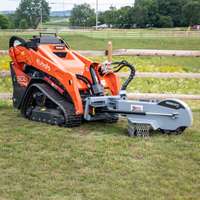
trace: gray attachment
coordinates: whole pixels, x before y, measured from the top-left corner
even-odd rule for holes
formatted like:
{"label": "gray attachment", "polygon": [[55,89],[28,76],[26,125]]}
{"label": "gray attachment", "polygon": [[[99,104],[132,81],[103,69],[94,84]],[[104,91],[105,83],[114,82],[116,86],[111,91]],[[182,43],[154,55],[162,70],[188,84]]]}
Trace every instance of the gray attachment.
{"label": "gray attachment", "polygon": [[[176,99],[166,99],[159,102],[152,100],[146,102],[142,101],[128,101],[119,95],[117,96],[88,97],[86,103],[84,115],[84,118],[88,121],[103,120],[109,118],[123,118],[128,119],[129,123],[128,128],[128,132],[130,136],[134,135],[134,131],[138,137],[141,133],[141,137],[149,136],[149,127],[151,127],[155,130],[159,129],[164,130],[168,130],[172,131],[176,130],[180,127],[189,127],[192,125],[193,115],[190,109],[187,104],[180,100]],[[97,111],[93,116],[89,110],[90,106],[101,108],[105,107],[105,112],[99,112],[98,114],[98,109],[95,110]],[[131,124],[142,124],[135,127]],[[106,112],[106,108],[108,108],[110,112]],[[138,131],[135,131],[137,127]]]}

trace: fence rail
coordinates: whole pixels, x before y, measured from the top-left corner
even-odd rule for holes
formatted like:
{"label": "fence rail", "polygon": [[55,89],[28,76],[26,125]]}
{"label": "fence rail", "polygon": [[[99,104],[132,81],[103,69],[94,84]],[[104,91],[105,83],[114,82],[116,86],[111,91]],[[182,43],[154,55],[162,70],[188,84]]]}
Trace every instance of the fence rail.
{"label": "fence rail", "polygon": [[[87,30],[89,29],[74,30],[67,28],[48,28],[42,31],[43,32],[56,32],[61,35],[64,34],[68,34],[73,35],[77,34],[84,35],[91,37],[130,37],[128,38],[137,37],[200,37],[200,31],[189,31],[191,32],[183,31],[164,31],[144,30],[116,30],[112,29],[106,30],[107,29],[101,30]],[[12,34],[19,35],[28,35],[39,34],[40,30],[30,29],[5,29],[1,30],[0,31],[0,35],[14,35]]]}
{"label": "fence rail", "polygon": [[[120,49],[116,50],[111,50],[112,52],[112,56],[156,56],[163,57],[161,56],[170,57],[200,57],[200,51],[190,51],[172,50],[152,50],[134,49]],[[108,51],[75,51],[85,56],[104,56],[108,55]]]}
{"label": "fence rail", "polygon": [[[111,48],[110,53],[112,53],[112,56],[156,56],[163,57],[161,56],[170,57],[200,57],[200,51],[190,51],[172,50],[152,50],[134,49],[124,49],[112,50]],[[84,56],[104,56],[108,55],[109,51],[85,51],[77,50],[76,52]],[[0,50],[0,55],[9,55],[8,50]]]}

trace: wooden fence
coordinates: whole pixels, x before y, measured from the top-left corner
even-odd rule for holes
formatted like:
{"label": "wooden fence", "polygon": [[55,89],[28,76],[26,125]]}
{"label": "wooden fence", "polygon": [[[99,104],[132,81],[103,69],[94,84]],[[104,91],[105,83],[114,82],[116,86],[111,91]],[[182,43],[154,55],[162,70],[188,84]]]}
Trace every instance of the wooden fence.
{"label": "wooden fence", "polygon": [[[200,51],[187,51],[155,50],[140,50],[128,49],[112,50],[112,45],[111,41],[108,41],[108,50],[106,51],[75,51],[85,56],[103,56],[108,55],[108,61],[112,63],[112,56],[164,56],[185,57],[200,57]],[[159,99],[174,98],[188,100],[200,100],[200,95],[196,95],[176,94],[156,94],[150,93],[152,94],[140,93],[128,93],[126,98],[133,100],[144,98],[149,99]],[[136,77],[144,77],[165,78],[195,78],[200,79],[200,73],[146,73],[136,72],[135,78]],[[9,71],[0,71],[0,77],[10,77],[11,75]],[[12,98],[12,94],[10,93],[0,93],[0,98]],[[124,77],[128,77],[130,73],[126,72],[118,72],[119,76]],[[8,51],[6,50],[2,50],[4,51],[0,51],[0,55],[8,55]]]}
{"label": "wooden fence", "polygon": [[[72,35],[83,35],[91,37],[122,37],[126,38],[141,37],[200,37],[200,31],[188,31],[190,32],[184,31],[157,31],[145,29],[143,30],[138,29],[134,30],[126,29],[127,30],[120,29],[122,30],[116,29],[118,30],[113,29],[105,30],[107,29],[101,30],[96,30],[90,29],[92,30],[84,29],[79,30],[81,29],[76,30],[68,29],[63,30],[58,28],[48,28],[44,30],[43,31],[43,32],[47,31],[48,32],[56,32],[61,35],[63,34]],[[1,30],[0,31],[0,35],[30,35],[37,34],[41,31],[40,30],[30,29],[5,29]]]}

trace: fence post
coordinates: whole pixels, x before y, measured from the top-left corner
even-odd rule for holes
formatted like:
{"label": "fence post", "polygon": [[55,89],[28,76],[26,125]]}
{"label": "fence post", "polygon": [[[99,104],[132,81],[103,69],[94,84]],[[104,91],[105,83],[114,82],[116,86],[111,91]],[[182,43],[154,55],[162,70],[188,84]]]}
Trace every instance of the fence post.
{"label": "fence post", "polygon": [[91,31],[91,38],[92,36],[92,29]]}
{"label": "fence post", "polygon": [[58,30],[56,28],[56,35],[58,35]]}
{"label": "fence post", "polygon": [[21,30],[21,36],[22,34],[22,28]]}
{"label": "fence post", "polygon": [[[108,62],[112,62],[112,42],[110,41],[108,41]],[[110,89],[108,89],[108,96],[112,96],[112,93]]]}
{"label": "fence post", "polygon": [[156,31],[156,37],[158,37],[158,31]]}
{"label": "fence post", "polygon": [[3,35],[5,35],[5,30],[3,28]]}
{"label": "fence post", "polygon": [[75,30],[73,30],[73,34],[75,34]]}
{"label": "fence post", "polygon": [[124,31],[124,38],[126,34],[126,31]]}
{"label": "fence post", "polygon": [[140,31],[140,37],[142,37],[142,31]]}
{"label": "fence post", "polygon": [[112,62],[112,42],[110,41],[108,41],[108,62]]}
{"label": "fence post", "polygon": [[172,31],[172,37],[174,37],[174,31]]}
{"label": "fence post", "polygon": [[109,36],[109,30],[108,32],[108,38]]}

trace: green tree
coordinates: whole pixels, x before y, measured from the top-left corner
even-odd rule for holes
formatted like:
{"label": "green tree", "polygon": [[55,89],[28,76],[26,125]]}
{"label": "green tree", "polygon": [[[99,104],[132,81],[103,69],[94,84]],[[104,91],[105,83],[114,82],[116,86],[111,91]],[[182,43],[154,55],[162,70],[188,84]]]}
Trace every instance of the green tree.
{"label": "green tree", "polygon": [[[144,10],[143,11],[144,15],[143,20],[144,20],[144,24],[150,24],[150,26],[155,25],[156,25],[160,17],[160,16],[158,8],[159,7],[158,4],[159,4],[158,0],[135,0],[135,4],[136,8],[138,5],[141,9],[141,6]],[[144,13],[145,12],[147,13]]]}
{"label": "green tree", "polygon": [[187,0],[175,0],[177,1],[169,0],[159,0],[158,2],[159,10],[158,8],[160,16],[170,16],[172,19],[174,26],[181,26],[183,25],[182,10],[181,10],[184,5],[189,1]]}
{"label": "green tree", "polygon": [[194,25],[200,22],[200,2],[196,1],[193,1],[189,2],[185,5],[182,8],[182,13],[184,20],[185,21],[187,25]]}
{"label": "green tree", "polygon": [[7,16],[10,22],[12,23],[12,21],[15,15],[14,13],[10,13],[12,14],[8,14]]}
{"label": "green tree", "polygon": [[[94,17],[89,18],[86,23],[86,25],[87,27],[96,26],[96,16],[92,16]],[[97,24],[99,25],[104,24],[105,23],[104,18],[104,16],[101,12],[98,16],[98,21],[101,22]]]}
{"label": "green tree", "polygon": [[129,11],[131,7],[129,6],[124,6],[126,7],[121,7],[121,8],[117,10],[116,15],[116,22],[120,28],[125,28],[126,25],[128,25],[132,24],[131,16],[129,15]]}
{"label": "green tree", "polygon": [[[161,16],[170,16],[172,19],[174,27],[175,26],[181,26],[183,23],[181,11],[181,8],[189,1],[187,0],[144,0],[135,0],[135,7],[138,6],[143,7],[141,8],[146,8],[147,10],[148,17],[146,18],[144,23],[147,24],[153,25],[157,27],[162,27],[161,22],[163,22],[164,18]],[[168,20],[171,18],[167,18]],[[192,0],[188,0],[190,1]]]}
{"label": "green tree", "polygon": [[72,26],[84,26],[86,25],[88,20],[93,17],[95,17],[94,9],[91,8],[89,4],[85,3],[84,4],[78,5],[75,4],[71,12],[70,18],[69,19]]}
{"label": "green tree", "polygon": [[105,11],[104,14],[105,23],[110,26],[111,25],[115,25],[117,22],[117,11],[116,7],[111,6],[109,9],[110,10]]}
{"label": "green tree", "polygon": [[28,24],[26,19],[22,19],[19,24],[19,28],[22,29],[28,29]]}
{"label": "green tree", "polygon": [[2,29],[6,29],[10,27],[10,23],[8,17],[6,15],[0,14],[0,26]]}
{"label": "green tree", "polygon": [[133,21],[137,26],[141,27],[145,27],[147,23],[148,17],[148,11],[147,7],[138,6],[134,6],[133,9]]}
{"label": "green tree", "polygon": [[15,25],[12,23],[11,22],[9,29],[15,29]]}
{"label": "green tree", "polygon": [[15,19],[14,19],[16,28],[17,27],[19,27],[19,24],[22,19],[26,19],[28,23],[28,26],[34,29],[36,29],[40,21],[41,11],[42,8],[42,21],[45,22],[49,20],[50,13],[50,9],[49,4],[45,1],[47,0],[21,0],[21,2],[15,13]]}
{"label": "green tree", "polygon": [[164,28],[172,28],[173,26],[173,21],[171,17],[169,16],[161,16],[160,21],[159,20],[160,26],[162,26]]}

